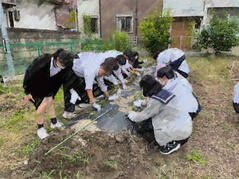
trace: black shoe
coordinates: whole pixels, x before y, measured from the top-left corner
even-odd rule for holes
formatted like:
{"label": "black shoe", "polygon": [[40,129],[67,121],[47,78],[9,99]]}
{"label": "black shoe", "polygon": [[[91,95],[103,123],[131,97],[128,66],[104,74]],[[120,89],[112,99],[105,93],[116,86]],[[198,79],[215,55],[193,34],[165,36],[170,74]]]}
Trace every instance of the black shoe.
{"label": "black shoe", "polygon": [[181,146],[180,143],[174,142],[170,143],[169,143],[165,146],[161,146],[160,149],[160,153],[166,155],[170,154],[175,151],[177,151],[180,147]]}

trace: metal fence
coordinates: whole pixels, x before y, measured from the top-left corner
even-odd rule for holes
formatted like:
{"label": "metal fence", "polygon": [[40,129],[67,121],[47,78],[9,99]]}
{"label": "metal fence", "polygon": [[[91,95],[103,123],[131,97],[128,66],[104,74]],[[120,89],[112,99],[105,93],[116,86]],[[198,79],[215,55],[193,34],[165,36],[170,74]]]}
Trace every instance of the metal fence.
{"label": "metal fence", "polygon": [[[59,48],[63,48],[72,52],[76,51],[76,50],[80,49],[80,44],[75,41],[70,41],[68,42],[36,42],[16,43],[11,43],[10,46],[11,51],[13,59],[13,61],[15,72],[16,75],[24,73],[29,64],[36,58],[41,55],[45,53],[52,53],[58,49]],[[4,76],[9,76],[7,62],[5,54],[5,49],[3,44],[0,44],[0,74]]]}
{"label": "metal fence", "polygon": [[[15,72],[16,75],[23,74],[30,63],[36,58],[41,55],[45,53],[51,53],[55,52],[58,48],[62,48],[69,51],[73,53],[77,53],[81,51],[96,51],[96,52],[114,49],[114,45],[112,41],[102,41],[101,39],[98,39],[94,40],[86,40],[82,42],[72,40],[64,42],[62,41],[55,41],[49,42],[45,41],[41,42],[37,42],[15,43],[10,43],[10,47],[13,59],[13,61]],[[9,76],[9,74],[7,62],[5,54],[5,49],[3,44],[0,44],[0,75],[7,76]]]}

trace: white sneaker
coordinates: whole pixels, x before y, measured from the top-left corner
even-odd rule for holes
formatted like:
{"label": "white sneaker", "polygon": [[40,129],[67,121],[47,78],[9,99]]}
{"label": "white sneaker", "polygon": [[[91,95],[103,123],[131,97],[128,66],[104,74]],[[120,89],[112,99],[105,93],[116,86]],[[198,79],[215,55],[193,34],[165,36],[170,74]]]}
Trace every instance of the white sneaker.
{"label": "white sneaker", "polygon": [[51,123],[50,126],[52,129],[57,128],[59,128],[63,126],[63,123],[62,123],[58,121],[57,122],[56,124]]}
{"label": "white sneaker", "polygon": [[64,111],[63,116],[62,114],[63,118],[68,119],[74,118],[78,115],[72,112],[70,112]]}
{"label": "white sneaker", "polygon": [[49,135],[44,127],[41,127],[41,128],[37,130],[37,134],[40,139],[43,139],[49,136]]}

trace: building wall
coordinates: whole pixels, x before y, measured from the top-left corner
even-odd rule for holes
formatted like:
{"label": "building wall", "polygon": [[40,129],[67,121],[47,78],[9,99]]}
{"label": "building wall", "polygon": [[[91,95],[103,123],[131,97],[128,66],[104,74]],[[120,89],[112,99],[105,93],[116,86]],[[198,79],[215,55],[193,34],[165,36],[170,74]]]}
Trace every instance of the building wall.
{"label": "building wall", "polygon": [[182,0],[179,4],[179,0],[164,0],[163,5],[163,11],[171,10],[170,11],[170,13],[175,17],[182,17],[199,16],[203,16],[204,4],[204,0]]}
{"label": "building wall", "polygon": [[98,18],[98,34],[93,34],[97,37],[100,37],[100,22],[99,5],[99,0],[78,0],[78,19],[79,29],[83,36],[84,32],[83,24],[83,17],[86,15],[91,17],[95,17]]}
{"label": "building wall", "polygon": [[[162,11],[162,0],[146,0],[148,1],[142,0],[113,0],[101,0],[101,8],[102,28],[102,37],[105,39],[110,38],[112,35],[116,30],[116,15],[133,15],[133,33],[129,35],[136,35],[138,28],[136,24],[138,24],[146,15],[152,12],[155,7],[158,11]],[[136,15],[136,4],[138,3],[137,9],[138,13],[137,18]],[[138,1],[137,3],[135,2]],[[137,22],[138,19],[138,23]]]}
{"label": "building wall", "polygon": [[57,30],[55,15],[54,10],[54,5],[47,4],[43,4],[39,6],[38,5],[35,1],[20,1],[18,2],[22,2],[17,4],[17,8],[20,10],[20,21],[18,22],[15,21],[14,23],[16,28],[25,28],[38,29]]}

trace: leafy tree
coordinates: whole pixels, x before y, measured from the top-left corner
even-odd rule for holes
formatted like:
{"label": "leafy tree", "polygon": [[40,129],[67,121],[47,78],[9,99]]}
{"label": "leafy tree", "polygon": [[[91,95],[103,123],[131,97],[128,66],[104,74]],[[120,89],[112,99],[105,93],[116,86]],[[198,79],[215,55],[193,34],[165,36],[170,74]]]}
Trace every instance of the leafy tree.
{"label": "leafy tree", "polygon": [[170,27],[173,20],[173,17],[169,15],[171,14],[169,12],[163,13],[158,13],[158,12],[151,15],[149,15],[140,23],[139,28],[142,35],[142,40],[143,44],[145,47],[151,54],[152,55],[157,52],[166,49],[171,42],[170,33]]}
{"label": "leafy tree", "polygon": [[[207,49],[210,48],[214,49],[215,53],[218,54],[222,52],[223,51],[230,51],[232,47],[234,47],[238,45],[238,39],[239,41],[238,35],[239,31],[239,27],[237,22],[229,19],[230,18],[223,18],[223,19],[216,16],[214,16],[211,20],[208,26],[205,26],[199,35],[197,41],[197,45],[201,48]],[[226,14],[225,17],[227,17]]]}

